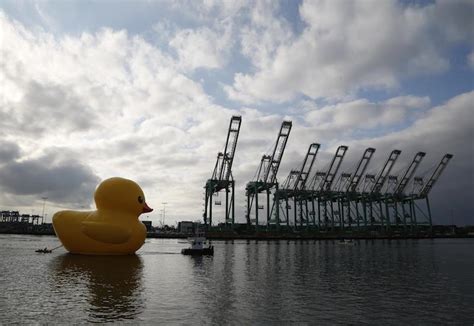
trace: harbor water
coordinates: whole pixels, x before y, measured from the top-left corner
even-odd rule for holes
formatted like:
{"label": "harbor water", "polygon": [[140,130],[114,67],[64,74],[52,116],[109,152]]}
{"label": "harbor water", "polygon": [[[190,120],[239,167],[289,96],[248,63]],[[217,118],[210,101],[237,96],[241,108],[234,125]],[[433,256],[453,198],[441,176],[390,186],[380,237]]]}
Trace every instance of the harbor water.
{"label": "harbor water", "polygon": [[474,320],[474,239],[378,240],[363,240],[350,244],[341,244],[336,241],[213,241],[215,252],[213,257],[194,257],[181,255],[180,250],[188,245],[181,240],[167,239],[148,239],[137,255],[109,257],[70,255],[62,247],[49,254],[34,253],[37,248],[53,248],[60,244],[53,236],[0,235],[0,324],[55,324],[102,323],[215,325],[335,324],[409,325],[459,324],[472,325]]}

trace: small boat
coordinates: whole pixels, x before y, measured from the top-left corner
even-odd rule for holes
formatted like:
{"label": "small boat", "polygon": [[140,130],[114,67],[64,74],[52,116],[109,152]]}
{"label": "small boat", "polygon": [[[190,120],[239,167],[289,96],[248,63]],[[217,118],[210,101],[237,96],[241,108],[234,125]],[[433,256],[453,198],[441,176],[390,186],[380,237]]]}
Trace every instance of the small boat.
{"label": "small boat", "polygon": [[202,236],[195,236],[187,239],[191,243],[191,247],[189,248],[182,249],[181,253],[185,255],[213,255],[214,253],[214,249],[212,245],[205,247],[204,245],[206,241],[206,238]]}
{"label": "small boat", "polygon": [[53,251],[46,248],[43,249],[39,249],[35,250],[35,252],[40,253],[50,253]]}
{"label": "small boat", "polygon": [[355,243],[352,239],[341,239],[339,242],[339,244],[344,245],[352,245],[352,246],[356,245],[356,241]]}

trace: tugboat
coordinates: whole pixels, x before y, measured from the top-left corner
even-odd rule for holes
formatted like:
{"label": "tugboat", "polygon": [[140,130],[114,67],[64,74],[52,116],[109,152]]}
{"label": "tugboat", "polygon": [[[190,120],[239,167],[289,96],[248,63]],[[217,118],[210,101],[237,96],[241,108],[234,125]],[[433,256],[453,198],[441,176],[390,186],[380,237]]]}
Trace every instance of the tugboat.
{"label": "tugboat", "polygon": [[214,253],[214,249],[212,245],[205,247],[204,246],[206,239],[204,236],[200,236],[199,235],[192,237],[188,238],[188,240],[191,244],[191,247],[189,248],[182,249],[181,253],[185,255],[201,256],[204,255],[213,255]]}

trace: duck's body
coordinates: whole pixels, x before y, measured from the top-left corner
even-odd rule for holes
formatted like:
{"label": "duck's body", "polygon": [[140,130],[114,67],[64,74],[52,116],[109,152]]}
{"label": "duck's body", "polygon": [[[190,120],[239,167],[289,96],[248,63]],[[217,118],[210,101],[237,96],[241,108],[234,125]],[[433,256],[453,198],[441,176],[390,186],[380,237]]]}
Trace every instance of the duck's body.
{"label": "duck's body", "polygon": [[67,250],[72,253],[85,254],[131,254],[138,250],[144,243],[146,236],[146,228],[142,222],[136,221],[136,223],[117,223],[114,218],[112,211],[109,215],[96,211],[87,212],[67,211],[60,211],[54,215],[53,219],[54,227],[56,233]]}
{"label": "duck's body", "polygon": [[81,254],[110,255],[132,254],[142,246],[146,237],[146,227],[137,218],[143,212],[152,211],[145,203],[143,193],[137,184],[130,180],[119,178],[112,178],[103,182],[96,191],[95,198],[98,209],[96,211],[82,212],[69,210],[57,212],[53,217],[53,224],[55,232],[66,249],[72,253]]}

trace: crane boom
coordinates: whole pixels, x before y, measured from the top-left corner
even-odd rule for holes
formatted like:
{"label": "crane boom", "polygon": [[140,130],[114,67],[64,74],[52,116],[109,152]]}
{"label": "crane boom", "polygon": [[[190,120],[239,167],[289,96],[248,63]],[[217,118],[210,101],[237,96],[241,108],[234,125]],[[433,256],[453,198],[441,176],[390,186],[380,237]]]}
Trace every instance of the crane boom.
{"label": "crane boom", "polygon": [[226,142],[220,167],[219,172],[219,180],[224,180],[228,181],[231,174],[231,170],[240,130],[241,120],[241,116],[232,116],[230,122]]}
{"label": "crane boom", "polygon": [[320,185],[320,191],[330,191],[333,181],[338,171],[348,147],[343,145],[342,145],[338,147],[338,148],[335,155],[332,160],[329,168],[325,176],[324,180]]}
{"label": "crane boom", "polygon": [[360,182],[362,175],[364,174],[371,159],[375,150],[374,148],[367,148],[364,152],[362,157],[357,166],[356,170],[352,176],[349,182],[349,184],[346,190],[346,192],[355,192]]}
{"label": "crane boom", "polygon": [[[232,116],[229,125],[224,151],[218,153],[216,163],[211,178],[207,180],[204,187],[205,191],[205,198],[203,218],[206,226],[212,225],[212,196],[222,190],[226,190],[225,211],[225,219],[226,223],[230,221],[234,224],[235,208],[234,204],[235,200],[234,190],[235,184],[232,175],[232,166],[240,130],[241,120],[241,116]],[[228,196],[230,192],[231,194],[230,203]],[[216,205],[220,205],[220,201],[215,203]]]}
{"label": "crane boom", "polygon": [[434,185],[437,181],[449,162],[453,156],[452,154],[445,154],[444,156],[433,173],[431,177],[421,190],[418,196],[418,197],[423,198],[427,196]]}
{"label": "crane boom", "polygon": [[320,147],[320,144],[316,143],[312,143],[309,147],[303,163],[302,167],[299,171],[296,181],[294,185],[294,190],[301,190],[305,189],[306,182],[310,173],[316,157],[318,151]]}
{"label": "crane boom", "polygon": [[254,181],[263,181],[262,178],[262,176],[268,168],[270,164],[271,157],[268,155],[263,155],[261,160],[260,163],[256,177],[256,180]]}
{"label": "crane boom", "polygon": [[339,177],[334,187],[334,190],[337,192],[344,192],[348,189],[350,180],[352,176],[352,173],[342,172]]}
{"label": "crane boom", "polygon": [[224,156],[222,152],[220,152],[217,154],[217,158],[216,162],[212,175],[211,179],[214,180],[218,180],[218,176],[220,167],[222,166],[223,156]]}
{"label": "crane boom", "polygon": [[383,168],[379,174],[376,179],[376,181],[371,191],[372,194],[379,194],[387,178],[393,167],[401,152],[400,150],[393,150],[389,156],[389,157],[385,163]]}
{"label": "crane boom", "polygon": [[300,172],[299,170],[291,170],[287,177],[283,183],[281,187],[281,189],[283,189],[287,190],[294,189],[297,182],[297,177],[299,176]]}
{"label": "crane boom", "polygon": [[280,164],[286,145],[291,129],[292,125],[292,121],[283,121],[279,133],[278,138],[271,156],[270,163],[266,168],[263,180],[265,183],[269,183],[271,184],[276,182],[276,178]]}
{"label": "crane boom", "polygon": [[313,175],[308,185],[309,189],[314,190],[312,191],[317,191],[319,188],[326,175],[326,172],[318,171]]}
{"label": "crane boom", "polygon": [[423,152],[418,152],[409,166],[402,178],[397,185],[394,192],[394,195],[402,195],[408,183],[411,179],[419,166],[423,158],[426,154]]}

